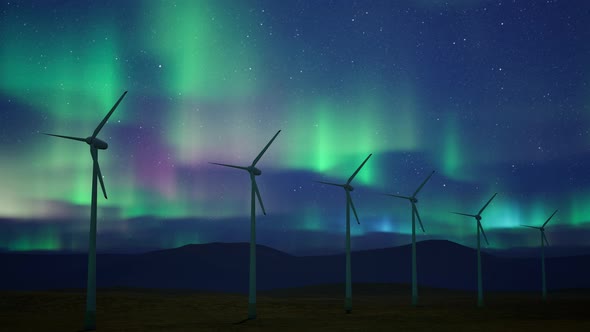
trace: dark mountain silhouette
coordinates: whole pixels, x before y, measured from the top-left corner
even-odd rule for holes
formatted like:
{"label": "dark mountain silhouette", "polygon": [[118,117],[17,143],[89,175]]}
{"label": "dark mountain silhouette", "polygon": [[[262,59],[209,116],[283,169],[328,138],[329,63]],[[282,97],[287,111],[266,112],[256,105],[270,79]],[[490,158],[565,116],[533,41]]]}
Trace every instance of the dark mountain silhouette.
{"label": "dark mountain silhouette", "polygon": [[[249,244],[245,243],[212,243],[188,246],[139,254],[99,254],[97,258],[97,287],[119,287],[193,289],[226,292],[246,292],[248,287]],[[0,253],[0,289],[19,290],[85,288],[87,261],[85,254]],[[345,254],[318,256],[293,256],[263,245],[257,245],[257,268],[258,289],[262,290],[344,282]],[[476,253],[474,249],[445,240],[430,240],[417,243],[418,282],[420,286],[470,290],[476,290]],[[411,245],[396,247],[352,252],[352,277],[354,283],[410,283]],[[520,258],[502,257],[482,253],[484,290],[531,291],[541,290],[540,258]],[[590,288],[590,255],[551,257],[546,259],[548,289]]]}

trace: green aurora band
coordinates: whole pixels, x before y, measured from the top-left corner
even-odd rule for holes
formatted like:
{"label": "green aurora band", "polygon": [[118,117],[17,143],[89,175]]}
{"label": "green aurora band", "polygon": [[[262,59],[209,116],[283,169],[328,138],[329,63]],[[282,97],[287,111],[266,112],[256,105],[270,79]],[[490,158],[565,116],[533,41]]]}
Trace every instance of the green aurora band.
{"label": "green aurora band", "polygon": [[[372,72],[346,87],[347,93],[330,95],[315,86],[325,81],[322,73],[308,72],[296,90],[278,91],[282,78],[272,77],[267,68],[276,46],[261,37],[261,20],[242,2],[229,9],[217,2],[175,1],[144,1],[137,10],[114,14],[105,9],[83,17],[83,25],[62,12],[60,21],[30,7],[19,16],[3,15],[0,51],[0,93],[13,104],[39,116],[32,132],[22,134],[27,140],[23,150],[6,145],[7,156],[0,156],[3,174],[0,189],[0,218],[14,218],[23,224],[22,230],[0,235],[0,247],[16,251],[78,249],[85,243],[61,234],[61,225],[44,225],[34,229],[26,228],[29,220],[77,219],[84,230],[89,208],[92,167],[84,147],[41,137],[40,132],[86,136],[126,87],[131,91],[103,134],[112,147],[99,157],[110,200],[99,199],[99,230],[116,229],[116,221],[140,217],[218,219],[243,217],[248,208],[242,192],[228,192],[224,185],[207,178],[207,161],[247,163],[273,131],[283,128],[285,137],[262,161],[265,172],[301,171],[314,174],[312,180],[345,180],[367,153],[375,154],[355,180],[359,191],[372,192],[356,199],[362,225],[350,225],[353,237],[375,232],[410,234],[407,206],[372,197],[373,191],[387,191],[396,185],[389,180],[411,165],[399,160],[386,170],[383,156],[392,153],[425,154],[435,174],[465,187],[447,191],[442,185],[425,188],[420,212],[429,236],[443,236],[452,225],[453,235],[472,244],[473,226],[448,214],[449,210],[468,211],[476,209],[493,189],[500,194],[484,214],[483,227],[487,230],[518,230],[521,224],[542,223],[553,209],[561,209],[548,228],[557,226],[587,227],[590,219],[590,191],[577,189],[558,198],[540,193],[525,197],[500,184],[488,183],[467,199],[462,193],[483,181],[477,168],[485,162],[505,160],[501,150],[489,155],[477,155],[477,146],[462,135],[469,130],[458,110],[448,109],[435,121],[422,114],[429,94],[411,77],[419,64],[408,64],[407,83],[387,84],[389,78]],[[148,184],[137,168],[134,162],[141,150],[126,150],[135,144],[134,138],[122,139],[124,132],[137,133],[140,125],[146,135],[158,136],[169,155],[168,168],[159,172],[163,185]],[[292,230],[344,233],[344,215],[313,203],[300,209]],[[157,245],[165,247],[212,241],[217,239],[178,231],[168,233]],[[260,183],[264,197],[282,195],[269,184]],[[401,44],[391,46],[399,52],[400,61],[414,58]],[[138,24],[135,29],[124,29],[117,21],[123,17]],[[491,247],[506,247],[512,244],[490,236]],[[199,173],[189,182],[180,171]],[[526,245],[538,245],[536,238],[526,236]],[[272,209],[287,212],[297,211],[283,206]],[[154,161],[164,157],[153,151]],[[247,12],[237,21],[235,13]],[[341,200],[335,196],[334,204],[340,207]],[[341,75],[351,81],[355,74]]]}

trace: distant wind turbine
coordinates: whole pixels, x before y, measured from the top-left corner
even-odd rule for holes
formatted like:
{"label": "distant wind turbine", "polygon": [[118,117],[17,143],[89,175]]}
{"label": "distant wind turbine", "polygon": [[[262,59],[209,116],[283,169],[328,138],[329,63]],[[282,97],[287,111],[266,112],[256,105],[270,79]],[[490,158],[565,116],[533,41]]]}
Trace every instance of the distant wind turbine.
{"label": "distant wind turbine", "polygon": [[341,184],[319,181],[316,182],[329,185],[341,187],[345,190],[346,196],[346,272],[345,270],[346,277],[345,300],[345,312],[350,313],[352,309],[351,273],[351,261],[350,252],[351,248],[350,243],[350,208],[352,208],[354,214],[358,224],[360,224],[357,213],[350,194],[354,189],[350,184],[354,178],[371,156],[372,154],[368,156],[351,176],[345,184]]}
{"label": "distant wind turbine", "polygon": [[263,173],[255,166],[269,147],[281,131],[280,129],[272,138],[269,142],[253,161],[250,166],[237,166],[228,164],[214,163],[210,163],[212,164],[244,170],[249,173],[251,182],[251,217],[250,240],[250,254],[249,277],[249,289],[248,312],[248,319],[256,319],[257,314],[256,311],[256,234],[255,221],[256,217],[255,210],[255,202],[257,197],[264,215],[266,215],[265,209],[261,197],[255,178]]}
{"label": "distant wind turbine", "polygon": [[477,279],[478,291],[478,300],[477,305],[482,308],[483,305],[483,300],[482,277],[481,263],[480,244],[480,230],[487,244],[489,245],[488,241],[483,228],[481,224],[481,214],[494,198],[497,194],[496,192],[488,201],[479,211],[476,215],[454,212],[451,213],[465,216],[474,217],[477,222],[477,273],[478,281]]}
{"label": "distant wind turbine", "polygon": [[100,182],[103,194],[106,200],[107,196],[102,175],[98,161],[98,150],[105,150],[109,147],[107,143],[97,138],[98,134],[127,93],[127,91],[125,91],[100,123],[96,128],[91,136],[83,138],[43,133],[46,135],[84,142],[90,145],[90,152],[93,162],[92,188],[91,203],[91,212],[89,238],[88,261],[87,282],[86,310],[85,315],[84,326],[85,330],[92,330],[96,329],[96,235],[97,223],[96,219],[97,215],[97,177]]}
{"label": "distant wind turbine", "polygon": [[555,210],[553,214],[549,217],[541,227],[530,226],[526,225],[521,225],[521,226],[540,230],[541,238],[541,256],[542,278],[542,299],[546,301],[547,292],[546,285],[545,262],[545,242],[549,246],[548,240],[545,235],[545,227],[547,224],[557,212],[559,210]]}
{"label": "distant wind turbine", "polygon": [[409,200],[411,204],[412,212],[412,305],[416,306],[418,302],[417,279],[416,246],[415,217],[417,217],[421,228],[423,232],[425,232],[418,210],[416,204],[418,200],[416,196],[431,177],[434,173],[433,170],[410,197],[391,194],[383,194],[385,195]]}

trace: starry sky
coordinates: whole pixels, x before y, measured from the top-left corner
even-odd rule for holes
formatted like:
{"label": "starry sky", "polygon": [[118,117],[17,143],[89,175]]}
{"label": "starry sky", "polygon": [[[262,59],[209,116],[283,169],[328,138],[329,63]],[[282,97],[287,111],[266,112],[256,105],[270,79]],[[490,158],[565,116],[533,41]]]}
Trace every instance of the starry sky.
{"label": "starry sky", "polygon": [[99,135],[110,147],[98,153],[109,199],[98,196],[98,251],[124,251],[175,247],[191,243],[249,241],[250,182],[246,172],[208,164],[216,162],[248,166],[277,130],[283,130],[257,165],[264,172],[257,180],[268,215],[257,217],[258,242],[296,255],[344,251],[345,195],[342,190],[312,181],[345,182],[370,152],[374,154],[352,183],[356,190],[352,194],[361,224],[351,223],[353,250],[402,245],[411,242],[411,204],[379,193],[410,195],[433,169],[436,173],[420,192],[418,206],[426,232],[417,239],[446,239],[470,246],[475,246],[475,221],[448,212],[476,213],[495,191],[498,195],[483,214],[483,225],[492,249],[540,245],[538,233],[519,224],[541,225],[556,208],[560,210],[546,227],[551,246],[585,245],[590,235],[590,84],[589,1],[488,1],[480,0],[320,1],[226,0],[204,1],[4,1],[0,5],[0,244],[1,250],[87,250],[92,166],[87,144],[40,135],[44,132],[88,137],[123,92],[129,91]]}

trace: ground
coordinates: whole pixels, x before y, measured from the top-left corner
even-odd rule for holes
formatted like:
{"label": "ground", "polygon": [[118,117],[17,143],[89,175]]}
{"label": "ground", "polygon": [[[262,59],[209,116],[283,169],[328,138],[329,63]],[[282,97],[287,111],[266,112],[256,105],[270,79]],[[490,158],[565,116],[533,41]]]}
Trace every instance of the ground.
{"label": "ground", "polygon": [[[97,303],[97,331],[125,332],[130,331],[308,331],[536,331],[590,331],[590,314],[586,311],[590,306],[590,290],[576,290],[552,292],[546,304],[541,301],[539,293],[486,293],[486,307],[476,308],[475,292],[468,292],[420,288],[420,306],[411,307],[409,285],[353,284],[353,310],[351,314],[344,314],[344,285],[319,286],[264,292],[260,292],[258,298],[258,319],[245,321],[247,310],[247,296],[243,294],[208,293],[195,291],[184,291],[129,289],[99,289]],[[73,332],[82,330],[85,290],[64,290],[60,291],[0,291],[0,331]]]}

